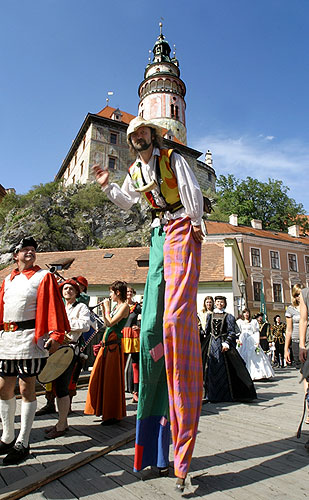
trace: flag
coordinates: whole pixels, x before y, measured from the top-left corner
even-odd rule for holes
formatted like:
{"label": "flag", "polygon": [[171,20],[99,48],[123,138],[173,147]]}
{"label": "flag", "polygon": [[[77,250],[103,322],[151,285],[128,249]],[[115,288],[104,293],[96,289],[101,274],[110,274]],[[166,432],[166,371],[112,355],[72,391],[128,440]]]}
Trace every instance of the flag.
{"label": "flag", "polygon": [[261,312],[263,313],[263,321],[264,323],[267,319],[267,317],[266,304],[265,297],[263,289],[263,282],[261,282],[261,286],[260,301],[261,302],[260,311]]}

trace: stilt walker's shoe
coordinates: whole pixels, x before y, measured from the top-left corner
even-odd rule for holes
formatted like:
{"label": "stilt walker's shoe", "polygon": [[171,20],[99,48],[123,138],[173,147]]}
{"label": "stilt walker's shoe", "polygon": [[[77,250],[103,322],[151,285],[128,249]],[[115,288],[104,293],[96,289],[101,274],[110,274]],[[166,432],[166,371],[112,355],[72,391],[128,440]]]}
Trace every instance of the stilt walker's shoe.
{"label": "stilt walker's shoe", "polygon": [[185,479],[183,478],[177,478],[176,484],[175,486],[175,490],[179,492],[179,493],[183,493],[183,492],[185,488]]}
{"label": "stilt walker's shoe", "polygon": [[30,448],[29,444],[28,447],[24,447],[22,443],[18,442],[17,442],[11,450],[3,460],[3,465],[13,465],[21,463],[23,461],[29,456],[30,452]]}

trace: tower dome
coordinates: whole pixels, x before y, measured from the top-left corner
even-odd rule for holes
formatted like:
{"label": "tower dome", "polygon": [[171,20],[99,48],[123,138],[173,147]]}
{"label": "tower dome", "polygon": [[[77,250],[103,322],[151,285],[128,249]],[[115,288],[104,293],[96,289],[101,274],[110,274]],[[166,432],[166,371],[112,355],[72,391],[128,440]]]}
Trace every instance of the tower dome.
{"label": "tower dome", "polygon": [[139,86],[138,93],[140,99],[138,113],[146,119],[150,119],[159,125],[167,129],[167,137],[171,138],[175,137],[184,144],[187,144],[186,131],[185,112],[186,106],[184,98],[186,91],[186,87],[184,83],[180,78],[179,62],[176,58],[175,49],[171,58],[171,49],[169,44],[162,32],[162,23],[160,23],[160,33],[153,47],[153,60],[145,67],[144,79]]}

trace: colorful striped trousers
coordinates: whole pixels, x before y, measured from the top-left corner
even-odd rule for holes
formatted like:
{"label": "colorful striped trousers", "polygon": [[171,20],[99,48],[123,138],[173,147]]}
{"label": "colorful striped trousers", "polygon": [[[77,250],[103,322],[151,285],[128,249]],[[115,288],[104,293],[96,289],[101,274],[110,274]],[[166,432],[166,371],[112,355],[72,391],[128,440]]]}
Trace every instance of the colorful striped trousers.
{"label": "colorful striped trousers", "polygon": [[141,329],[140,380],[134,470],[140,470],[149,465],[164,467],[168,464],[169,433],[170,421],[174,448],[174,468],[177,477],[185,477],[189,469],[196,437],[202,398],[202,371],[200,346],[197,322],[196,299],[200,265],[201,245],[193,239],[190,219],[179,219],[169,222],[165,228],[166,235],[160,227],[153,230],[151,243],[149,269],[144,296]]}
{"label": "colorful striped trousers", "polygon": [[201,245],[193,239],[190,219],[178,219],[169,222],[166,228],[166,236],[164,248],[164,274],[166,285],[165,294],[164,329],[164,348],[168,389],[171,429],[174,448],[174,469],[176,477],[185,478],[189,468],[195,443],[201,408],[203,386],[201,352],[197,320],[196,302],[201,256]]}

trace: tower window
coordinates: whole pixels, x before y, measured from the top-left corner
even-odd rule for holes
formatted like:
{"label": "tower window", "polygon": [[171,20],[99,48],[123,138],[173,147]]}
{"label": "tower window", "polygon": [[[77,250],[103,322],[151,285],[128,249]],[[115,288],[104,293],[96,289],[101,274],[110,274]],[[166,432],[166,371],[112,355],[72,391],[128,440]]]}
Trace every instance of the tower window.
{"label": "tower window", "polygon": [[84,166],[84,161],[82,161],[80,165],[80,176],[84,175],[83,174]]}
{"label": "tower window", "polygon": [[175,106],[175,118],[178,120],[179,119],[178,106]]}
{"label": "tower window", "polygon": [[171,117],[174,117],[174,104],[171,104]]}
{"label": "tower window", "polygon": [[112,132],[110,134],[110,143],[113,144],[117,144],[117,134]]}

